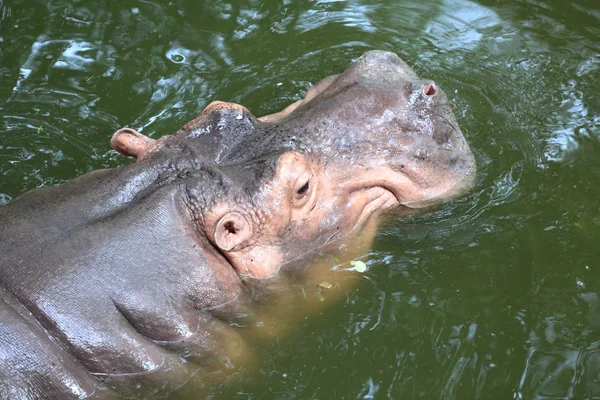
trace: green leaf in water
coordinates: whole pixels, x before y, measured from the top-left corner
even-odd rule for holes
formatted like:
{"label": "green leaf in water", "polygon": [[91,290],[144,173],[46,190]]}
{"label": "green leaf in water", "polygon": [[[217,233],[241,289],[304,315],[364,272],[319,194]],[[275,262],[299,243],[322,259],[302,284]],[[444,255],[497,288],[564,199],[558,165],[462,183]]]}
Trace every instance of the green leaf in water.
{"label": "green leaf in water", "polygon": [[352,261],[349,263],[353,266],[355,271],[362,273],[366,271],[367,267],[365,263],[359,260],[354,260],[356,261]]}
{"label": "green leaf in water", "polygon": [[43,130],[43,126],[40,125],[37,131],[37,134],[41,134]]}
{"label": "green leaf in water", "polygon": [[334,257],[333,256],[333,261],[337,263],[341,262],[340,261],[338,258]]}

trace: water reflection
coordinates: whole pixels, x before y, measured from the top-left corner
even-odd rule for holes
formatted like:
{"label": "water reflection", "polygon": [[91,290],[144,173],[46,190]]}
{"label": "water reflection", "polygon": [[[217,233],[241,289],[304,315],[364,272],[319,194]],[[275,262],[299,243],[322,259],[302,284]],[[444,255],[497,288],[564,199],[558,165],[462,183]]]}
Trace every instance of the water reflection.
{"label": "water reflection", "polygon": [[439,15],[429,21],[425,27],[425,31],[436,47],[449,51],[456,51],[464,54],[475,49],[486,41],[505,41],[504,35],[508,32],[514,31],[507,22],[502,20],[497,13],[490,9],[471,1],[465,0],[454,1],[444,0],[440,6]]}
{"label": "water reflection", "polygon": [[[174,131],[214,99],[242,102],[257,115],[270,113],[301,97],[307,88],[325,76],[338,73],[367,49],[378,48],[399,52],[422,76],[434,78],[449,95],[478,160],[478,186],[468,195],[429,213],[391,222],[379,235],[375,251],[364,255],[370,267],[367,273],[351,279],[361,282],[326,310],[291,323],[288,336],[272,335],[272,342],[252,344],[261,365],[225,386],[209,386],[207,392],[230,398],[326,398],[585,398],[600,394],[600,350],[600,300],[595,290],[600,276],[595,249],[600,231],[597,202],[600,165],[597,160],[600,119],[598,110],[600,15],[594,2],[515,1],[500,3],[488,1],[379,2],[368,0],[336,1],[131,1],[29,2],[13,0],[0,3],[0,205],[29,188],[53,185],[93,169],[117,166],[127,162],[108,149],[108,138],[116,129],[128,125],[155,137]],[[289,313],[302,313],[302,301],[291,302]]]}

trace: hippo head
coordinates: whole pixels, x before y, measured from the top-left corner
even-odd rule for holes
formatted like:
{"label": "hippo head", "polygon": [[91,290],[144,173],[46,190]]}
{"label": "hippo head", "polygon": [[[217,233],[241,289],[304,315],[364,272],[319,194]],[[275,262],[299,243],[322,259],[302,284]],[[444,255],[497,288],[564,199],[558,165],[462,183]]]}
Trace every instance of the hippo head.
{"label": "hippo head", "polygon": [[235,103],[213,102],[198,117],[175,134],[152,140],[130,129],[118,130],[110,143],[122,154],[134,156],[142,163],[161,157],[194,159],[196,168],[211,176],[211,182],[190,180],[185,189],[199,230],[239,273],[259,277],[272,276],[283,265],[326,245],[336,242],[362,226],[371,215],[395,207],[422,208],[459,195],[472,186],[475,174],[475,162],[469,147],[457,124],[446,96],[434,82],[420,79],[412,69],[393,53],[372,50],[364,55],[343,74],[327,78],[310,89],[304,99],[293,104],[281,112],[257,119],[245,108]]}

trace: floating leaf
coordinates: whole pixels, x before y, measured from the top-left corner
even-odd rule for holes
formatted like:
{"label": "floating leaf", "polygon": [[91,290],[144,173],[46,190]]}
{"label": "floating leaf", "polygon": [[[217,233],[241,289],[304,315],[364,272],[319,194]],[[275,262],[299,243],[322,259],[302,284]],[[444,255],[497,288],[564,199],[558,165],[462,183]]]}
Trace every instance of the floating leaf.
{"label": "floating leaf", "polygon": [[335,286],[331,283],[326,281],[323,281],[316,286],[316,293],[317,297],[321,302],[325,301],[325,290],[327,290],[332,288]]}
{"label": "floating leaf", "polygon": [[329,289],[333,288],[334,285],[332,283],[325,281],[322,282],[317,285],[317,286],[322,288],[325,289]]}
{"label": "floating leaf", "polygon": [[367,267],[365,263],[359,260],[355,260],[350,262],[355,271],[362,273],[366,271]]}
{"label": "floating leaf", "polygon": [[334,257],[333,256],[333,261],[337,263],[341,262],[340,261],[338,258]]}

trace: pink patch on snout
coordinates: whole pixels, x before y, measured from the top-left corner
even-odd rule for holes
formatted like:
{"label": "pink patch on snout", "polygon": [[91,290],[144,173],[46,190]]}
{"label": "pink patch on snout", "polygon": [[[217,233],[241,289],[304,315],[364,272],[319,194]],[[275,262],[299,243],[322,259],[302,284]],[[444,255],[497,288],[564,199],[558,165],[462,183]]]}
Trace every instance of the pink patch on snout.
{"label": "pink patch on snout", "polygon": [[432,96],[436,93],[436,89],[434,84],[430,82],[431,83],[426,84],[423,90],[423,93],[427,96]]}

